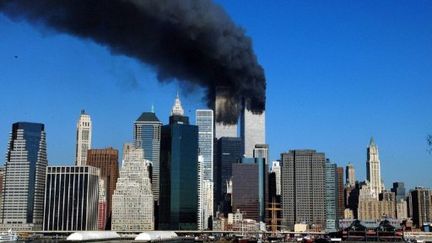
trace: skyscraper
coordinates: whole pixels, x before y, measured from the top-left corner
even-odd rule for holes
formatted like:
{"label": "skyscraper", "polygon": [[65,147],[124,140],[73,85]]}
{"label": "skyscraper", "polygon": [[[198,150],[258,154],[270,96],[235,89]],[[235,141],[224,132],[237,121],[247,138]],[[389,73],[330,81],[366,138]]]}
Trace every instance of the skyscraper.
{"label": "skyscraper", "polygon": [[152,169],[151,173],[152,185],[152,191],[154,196],[154,200],[158,202],[159,196],[159,188],[160,166],[160,150],[161,130],[162,124],[159,120],[155,113],[153,112],[143,112],[139,118],[134,122],[134,139],[135,143],[141,146],[144,150],[144,158],[152,162]]}
{"label": "skyscraper", "polygon": [[220,118],[224,115],[224,107],[228,105],[234,105],[232,104],[228,104],[229,100],[226,96],[226,92],[224,87],[217,87],[216,90],[214,106],[215,116],[215,138],[218,139],[222,137],[237,137],[237,124],[224,124],[223,122],[219,122]]}
{"label": "skyscraper", "polygon": [[5,228],[10,228],[18,230],[37,230],[42,228],[43,218],[44,197],[46,168],[48,164],[46,150],[46,137],[44,125],[39,123],[21,122],[17,122],[12,125],[12,132],[11,132],[6,155],[4,184],[3,188],[2,223],[5,224]]}
{"label": "skyscraper", "polygon": [[253,157],[253,151],[256,144],[265,144],[265,112],[259,114],[255,114],[247,109],[247,102],[246,100],[242,111],[241,122],[241,127],[240,131],[241,135],[244,145],[244,151],[245,157]]}
{"label": "skyscraper", "polygon": [[276,195],[281,195],[281,170],[280,161],[273,161],[272,164],[271,168],[271,172],[275,173],[275,184]]}
{"label": "skyscraper", "polygon": [[203,156],[203,179],[213,181],[213,121],[214,123],[213,115],[213,111],[208,109],[204,110],[200,109],[196,111],[196,124],[198,127],[198,134],[199,154]]}
{"label": "skyscraper", "polygon": [[324,228],[326,223],[325,210],[325,154],[316,152],[315,150],[290,150],[289,152],[281,154],[281,159],[282,165],[281,169],[282,189],[283,222],[289,229],[293,229],[294,223],[305,222],[308,224],[314,224],[318,227]]}
{"label": "skyscraper", "polygon": [[348,164],[346,167],[346,183],[347,187],[355,187],[356,179],[355,174],[355,170],[353,164],[349,163]]}
{"label": "skyscraper", "polygon": [[246,218],[255,220],[258,222],[265,222],[265,206],[266,182],[266,169],[264,158],[243,158],[242,163],[236,163],[232,164],[232,203],[233,211],[239,210],[244,213]]}
{"label": "skyscraper", "polygon": [[374,141],[373,136],[370,141],[369,145],[367,149],[367,163],[366,161],[367,169],[367,179],[370,183],[370,187],[371,187],[374,198],[378,198],[378,196],[382,191],[384,188],[381,178],[380,161],[378,148]]}
{"label": "skyscraper", "polygon": [[325,201],[326,223],[326,231],[332,232],[336,230],[337,210],[337,184],[338,180],[337,179],[336,164],[330,163],[328,159],[325,164]]}
{"label": "skyscraper", "polygon": [[406,198],[406,194],[404,184],[403,182],[394,182],[391,191],[395,193],[396,199],[397,201],[404,200]]}
{"label": "skyscraper", "polygon": [[47,169],[45,195],[43,231],[73,231],[98,230],[98,217],[99,169],[91,166],[49,166]]}
{"label": "skyscraper", "polygon": [[243,147],[242,140],[237,137],[223,137],[217,140],[216,159],[215,172],[216,176],[215,181],[215,198],[221,209],[223,207],[225,196],[227,192],[228,183],[231,179],[232,175],[232,164],[239,163],[243,155]]}
{"label": "skyscraper", "polygon": [[213,207],[214,203],[213,196],[213,160],[214,156],[213,152],[214,142],[214,135],[213,131],[214,123],[213,110],[205,109],[198,109],[196,112],[196,124],[198,127],[198,137],[199,155],[201,159],[199,162],[200,167],[199,176],[199,181],[198,181],[200,190],[199,197],[200,201],[199,218],[199,229],[207,229],[209,218],[211,219],[213,214]]}
{"label": "skyscraper", "polygon": [[198,197],[198,127],[189,124],[189,119],[184,113],[179,97],[177,95],[169,120],[169,124],[162,127],[161,145],[160,184],[159,230],[193,230],[197,229]]}
{"label": "skyscraper", "polygon": [[343,180],[344,176],[344,172],[343,167],[337,167],[336,169],[337,187],[337,191],[336,189],[337,195],[336,214],[336,218],[337,220],[345,218],[344,217],[344,212],[345,208],[344,199],[344,182]]}
{"label": "skyscraper", "polygon": [[118,177],[116,188],[113,195],[112,204],[112,230],[123,231],[135,231],[154,230],[154,204],[148,168],[149,160],[144,159],[144,150],[140,147],[138,147],[133,144],[125,144],[124,149],[123,160],[119,179]]}
{"label": "skyscraper", "polygon": [[99,149],[92,149],[88,150],[87,165],[89,165],[100,169],[100,177],[106,181],[104,183],[107,189],[106,195],[107,207],[107,229],[109,229],[112,210],[112,196],[116,187],[117,179],[119,177],[118,158],[118,150],[110,147],[111,148]]}
{"label": "skyscraper", "polygon": [[80,166],[82,165],[86,165],[87,159],[87,149],[91,149],[92,133],[92,124],[90,116],[87,114],[82,109],[80,117],[77,123],[76,144],[76,165]]}
{"label": "skyscraper", "polygon": [[409,205],[413,222],[417,227],[422,227],[423,223],[430,222],[432,221],[432,194],[430,190],[425,188],[420,187],[416,187],[415,189],[410,191],[410,205]]}

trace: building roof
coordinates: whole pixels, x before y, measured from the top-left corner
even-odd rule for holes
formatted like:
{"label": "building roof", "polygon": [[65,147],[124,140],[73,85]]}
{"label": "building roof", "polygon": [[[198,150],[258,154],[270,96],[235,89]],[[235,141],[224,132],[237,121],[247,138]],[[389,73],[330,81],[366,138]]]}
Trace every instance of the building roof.
{"label": "building roof", "polygon": [[156,115],[155,113],[151,112],[143,112],[137,120],[138,121],[155,121],[159,122],[159,120]]}

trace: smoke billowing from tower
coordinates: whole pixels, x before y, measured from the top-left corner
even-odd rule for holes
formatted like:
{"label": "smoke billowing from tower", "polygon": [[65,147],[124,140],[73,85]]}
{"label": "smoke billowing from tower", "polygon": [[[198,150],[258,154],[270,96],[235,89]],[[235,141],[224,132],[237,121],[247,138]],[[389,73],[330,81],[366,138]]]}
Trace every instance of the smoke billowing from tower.
{"label": "smoke billowing from tower", "polygon": [[160,81],[176,80],[180,82],[189,82],[203,87],[207,90],[206,99],[209,107],[213,107],[215,88],[221,86],[226,88],[226,101],[224,107],[223,115],[218,117],[218,122],[235,123],[240,113],[239,109],[242,98],[249,100],[249,108],[252,112],[261,113],[265,108],[265,95],[266,85],[264,72],[254,53],[251,40],[245,33],[243,29],[234,24],[230,18],[221,7],[208,0],[112,0],[108,1],[100,0],[39,0],[35,1],[15,0],[2,0],[0,4],[0,12],[15,20],[23,20],[50,27],[56,31],[70,34],[85,39],[89,39],[107,47],[113,54],[128,55],[154,67]]}

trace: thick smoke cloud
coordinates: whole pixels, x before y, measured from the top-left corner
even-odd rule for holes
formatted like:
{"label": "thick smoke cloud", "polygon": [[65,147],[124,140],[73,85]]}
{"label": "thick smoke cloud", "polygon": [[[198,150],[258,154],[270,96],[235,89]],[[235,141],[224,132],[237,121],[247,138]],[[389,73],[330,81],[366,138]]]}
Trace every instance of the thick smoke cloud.
{"label": "thick smoke cloud", "polygon": [[213,107],[216,87],[224,87],[226,91],[223,95],[227,101],[221,116],[217,117],[218,122],[232,123],[236,122],[238,117],[240,104],[243,98],[247,100],[248,108],[255,113],[261,113],[265,108],[265,95],[266,85],[264,72],[257,59],[252,48],[251,39],[245,35],[244,30],[234,24],[230,18],[221,7],[208,0],[69,0],[0,0],[0,12],[15,20],[25,20],[35,24],[41,24],[58,31],[94,41],[109,48],[112,53],[130,56],[154,67],[160,81],[176,80],[199,85],[207,90],[206,99],[209,107]]}

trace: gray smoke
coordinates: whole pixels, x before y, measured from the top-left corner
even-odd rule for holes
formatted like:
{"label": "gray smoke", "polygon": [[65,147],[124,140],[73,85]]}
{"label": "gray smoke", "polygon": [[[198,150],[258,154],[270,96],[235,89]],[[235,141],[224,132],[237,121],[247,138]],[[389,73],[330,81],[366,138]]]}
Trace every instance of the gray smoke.
{"label": "gray smoke", "polygon": [[239,110],[242,99],[247,99],[248,109],[255,113],[261,113],[265,108],[265,96],[266,84],[264,70],[258,62],[253,50],[251,40],[240,27],[236,26],[222,8],[209,0],[52,0],[0,0],[0,11],[10,18],[16,20],[25,20],[35,24],[41,24],[58,31],[94,41],[109,48],[112,53],[130,56],[154,67],[157,72],[159,81],[167,81],[174,80],[196,84],[207,89],[206,100],[209,107],[213,107],[216,87],[223,87],[228,90],[224,95],[227,101],[223,111],[217,118],[219,122],[234,123],[238,120]]}

